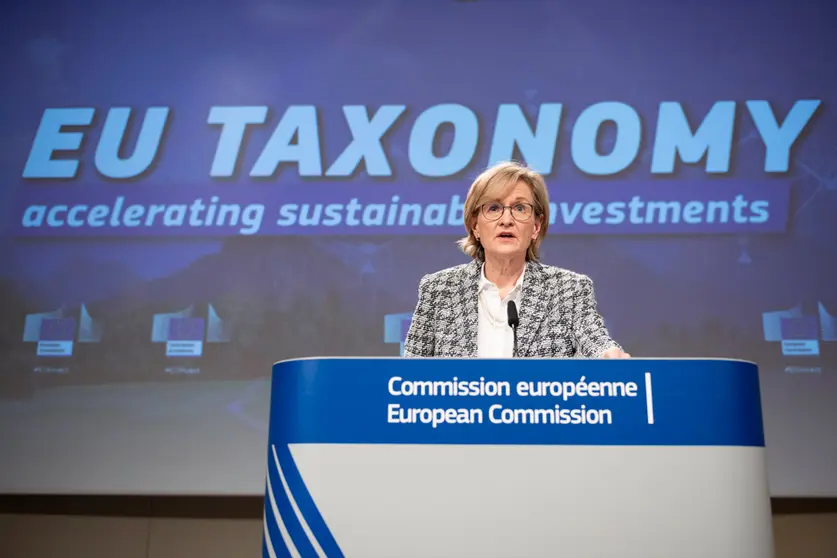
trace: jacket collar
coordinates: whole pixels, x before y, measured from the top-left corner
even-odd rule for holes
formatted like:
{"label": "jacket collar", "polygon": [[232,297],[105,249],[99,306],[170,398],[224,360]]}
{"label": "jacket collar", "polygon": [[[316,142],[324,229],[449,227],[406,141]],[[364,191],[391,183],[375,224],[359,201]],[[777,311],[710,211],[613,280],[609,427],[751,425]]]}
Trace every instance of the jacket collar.
{"label": "jacket collar", "polygon": [[[529,261],[524,272],[523,287],[519,303],[518,352],[520,356],[527,356],[529,347],[535,339],[548,309],[548,304],[544,290],[545,275],[541,263]],[[463,349],[466,356],[474,357],[478,356],[478,301],[480,282],[482,275],[482,262],[474,261],[467,265],[464,270],[464,277],[459,290],[460,300],[464,301],[464,345]]]}
{"label": "jacket collar", "polygon": [[544,322],[548,308],[549,302],[545,287],[546,275],[541,264],[531,261],[527,263],[526,278],[523,284],[519,312],[518,341],[518,351],[520,357],[529,355],[529,349],[536,339],[541,326]]}
{"label": "jacket collar", "polygon": [[472,357],[478,357],[478,302],[482,264],[475,260],[465,267],[464,271],[465,273],[459,292],[460,299],[465,303],[464,316],[464,328],[463,337],[464,345],[463,349],[465,356]]}

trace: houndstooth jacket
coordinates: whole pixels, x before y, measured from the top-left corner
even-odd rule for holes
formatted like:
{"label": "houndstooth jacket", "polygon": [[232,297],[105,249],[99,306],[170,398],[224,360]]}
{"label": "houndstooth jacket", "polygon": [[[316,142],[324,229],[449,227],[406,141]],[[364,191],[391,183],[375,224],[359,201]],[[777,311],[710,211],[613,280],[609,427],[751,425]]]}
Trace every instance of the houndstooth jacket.
{"label": "houndstooth jacket", "polygon": [[[591,279],[584,275],[564,269],[529,261],[526,267],[521,298],[519,302],[518,353],[519,357],[550,358],[598,358],[608,349],[614,347],[621,348],[610,336],[598,311]],[[478,353],[477,341],[478,321],[478,291],[482,263],[474,262],[449,268],[424,276],[419,283],[418,300],[404,346],[404,357],[476,357]]]}

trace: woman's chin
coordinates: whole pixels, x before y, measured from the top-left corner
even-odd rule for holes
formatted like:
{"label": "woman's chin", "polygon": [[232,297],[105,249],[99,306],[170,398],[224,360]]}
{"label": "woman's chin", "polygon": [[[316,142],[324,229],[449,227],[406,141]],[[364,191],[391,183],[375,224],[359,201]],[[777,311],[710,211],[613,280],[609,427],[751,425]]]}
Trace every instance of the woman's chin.
{"label": "woman's chin", "polygon": [[490,249],[486,249],[486,254],[490,256],[493,255],[495,256],[508,257],[516,255],[524,255],[525,251],[520,246],[516,239],[500,241],[493,245]]}

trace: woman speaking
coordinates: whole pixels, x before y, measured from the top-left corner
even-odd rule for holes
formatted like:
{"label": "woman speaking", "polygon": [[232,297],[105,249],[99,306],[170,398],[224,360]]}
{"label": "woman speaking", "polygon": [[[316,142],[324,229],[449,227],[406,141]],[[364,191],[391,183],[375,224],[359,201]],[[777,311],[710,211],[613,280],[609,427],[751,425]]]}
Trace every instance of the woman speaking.
{"label": "woman speaking", "polygon": [[549,220],[548,194],[543,178],[531,169],[513,162],[505,162],[486,169],[471,185],[464,206],[464,220],[467,236],[458,243],[473,261],[424,276],[419,283],[418,300],[404,346],[404,355],[408,357],[470,357],[493,358],[523,357],[546,358],[626,358],[630,356],[611,338],[597,309],[592,282],[587,276],[564,269],[540,264],[538,257],[538,248],[547,231]]}

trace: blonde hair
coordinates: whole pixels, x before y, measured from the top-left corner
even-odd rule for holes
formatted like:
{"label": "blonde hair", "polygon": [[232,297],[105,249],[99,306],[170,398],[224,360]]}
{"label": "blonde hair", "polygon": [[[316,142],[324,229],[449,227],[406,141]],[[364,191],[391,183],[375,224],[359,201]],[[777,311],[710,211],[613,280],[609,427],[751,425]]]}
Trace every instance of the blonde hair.
{"label": "blonde hair", "polygon": [[529,186],[533,194],[534,218],[540,220],[541,226],[538,237],[532,241],[527,250],[526,261],[538,261],[539,256],[538,252],[540,243],[546,235],[549,222],[549,205],[548,194],[545,182],[541,175],[525,165],[511,161],[496,164],[483,171],[473,182],[468,192],[464,206],[464,223],[467,233],[466,237],[458,241],[459,247],[476,261],[485,261],[485,251],[474,232],[480,209],[483,203],[501,198],[504,192],[511,190],[521,181]]}

